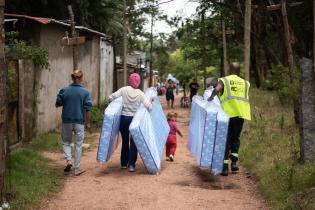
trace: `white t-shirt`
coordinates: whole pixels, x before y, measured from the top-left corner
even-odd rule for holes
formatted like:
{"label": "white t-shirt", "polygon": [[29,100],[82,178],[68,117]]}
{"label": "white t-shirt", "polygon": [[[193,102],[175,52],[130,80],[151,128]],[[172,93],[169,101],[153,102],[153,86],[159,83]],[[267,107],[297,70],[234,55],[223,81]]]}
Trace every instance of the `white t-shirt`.
{"label": "white t-shirt", "polygon": [[111,101],[118,97],[122,96],[123,104],[122,111],[122,115],[129,116],[134,116],[141,103],[143,103],[146,108],[151,109],[152,109],[152,105],[146,98],[144,93],[139,89],[135,89],[130,86],[126,86],[121,88],[114,93],[109,96],[109,98]]}

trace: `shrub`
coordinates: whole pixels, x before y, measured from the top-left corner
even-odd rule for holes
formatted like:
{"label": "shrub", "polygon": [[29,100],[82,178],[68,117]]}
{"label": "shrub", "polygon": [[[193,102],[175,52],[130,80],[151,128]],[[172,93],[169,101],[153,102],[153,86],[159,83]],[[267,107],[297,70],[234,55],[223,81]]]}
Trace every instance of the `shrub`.
{"label": "shrub", "polygon": [[267,76],[267,79],[264,81],[263,86],[264,89],[277,91],[280,101],[282,104],[291,103],[297,100],[299,95],[298,90],[299,84],[297,79],[294,79],[294,82],[291,82],[289,76],[289,69],[280,65],[276,66],[274,66],[272,70],[270,70]]}
{"label": "shrub", "polygon": [[109,99],[106,99],[102,102],[101,102],[99,106],[96,106],[92,107],[91,114],[91,123],[94,124],[92,125],[96,127],[100,127],[102,126],[103,116],[104,111],[107,107],[110,102]]}

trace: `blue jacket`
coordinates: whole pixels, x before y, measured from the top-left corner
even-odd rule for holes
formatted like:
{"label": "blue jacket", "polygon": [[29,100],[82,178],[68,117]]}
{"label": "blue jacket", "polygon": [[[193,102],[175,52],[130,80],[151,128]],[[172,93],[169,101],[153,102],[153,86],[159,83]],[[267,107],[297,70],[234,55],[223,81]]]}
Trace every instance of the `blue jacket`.
{"label": "blue jacket", "polygon": [[71,123],[84,124],[85,122],[85,113],[86,111],[90,111],[92,106],[92,102],[91,97],[89,91],[79,84],[74,83],[60,90],[57,96],[56,102],[56,106],[59,107],[59,106],[63,106],[62,111],[62,122],[65,123]]}

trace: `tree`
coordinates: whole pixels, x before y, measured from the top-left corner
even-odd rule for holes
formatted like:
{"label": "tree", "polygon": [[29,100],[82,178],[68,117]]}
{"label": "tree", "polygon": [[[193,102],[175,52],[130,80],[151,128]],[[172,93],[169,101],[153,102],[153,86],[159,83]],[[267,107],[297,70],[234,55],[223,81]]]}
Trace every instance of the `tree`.
{"label": "tree", "polygon": [[251,13],[252,7],[251,0],[246,0],[245,3],[245,11],[244,36],[244,76],[245,80],[249,81],[250,77],[249,73],[250,65],[250,46],[251,24]]}
{"label": "tree", "polygon": [[4,18],[4,10],[5,0],[0,0],[0,31],[1,35],[0,40],[0,205],[2,205],[4,194],[4,187],[5,165],[6,141],[6,117],[7,119],[6,110],[7,105],[6,94],[6,69],[5,60],[4,47],[5,43]]}

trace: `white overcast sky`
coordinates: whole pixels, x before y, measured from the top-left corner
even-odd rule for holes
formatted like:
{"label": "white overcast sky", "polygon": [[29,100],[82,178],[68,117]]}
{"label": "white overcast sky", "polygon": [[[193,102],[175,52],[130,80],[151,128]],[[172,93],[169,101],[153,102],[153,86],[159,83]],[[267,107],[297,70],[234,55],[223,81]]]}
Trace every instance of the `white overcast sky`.
{"label": "white overcast sky", "polygon": [[[195,2],[191,2],[188,0],[174,0],[174,1],[164,4],[159,5],[160,9],[164,14],[168,15],[169,18],[174,16],[179,13],[182,17],[190,17],[196,10],[196,8],[199,4]],[[157,21],[159,22],[155,22],[154,29],[154,34],[163,32],[165,33],[169,33],[175,30],[169,27],[168,24],[163,21]],[[148,23],[148,28],[150,28],[150,23]]]}

